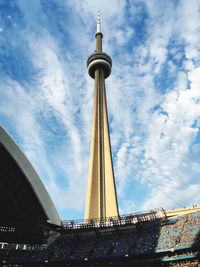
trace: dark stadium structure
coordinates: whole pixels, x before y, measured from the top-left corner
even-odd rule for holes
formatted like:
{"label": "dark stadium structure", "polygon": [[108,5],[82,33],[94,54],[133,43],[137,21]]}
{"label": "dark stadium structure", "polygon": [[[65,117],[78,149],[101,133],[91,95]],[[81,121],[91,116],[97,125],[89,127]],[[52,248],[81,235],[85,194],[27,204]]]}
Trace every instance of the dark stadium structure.
{"label": "dark stadium structure", "polygon": [[53,224],[56,229],[60,224],[60,220],[56,210],[45,188],[40,179],[27,159],[19,148],[4,129],[0,126],[0,208],[1,212],[0,223],[0,240],[5,242],[22,243],[43,243],[46,236]]}

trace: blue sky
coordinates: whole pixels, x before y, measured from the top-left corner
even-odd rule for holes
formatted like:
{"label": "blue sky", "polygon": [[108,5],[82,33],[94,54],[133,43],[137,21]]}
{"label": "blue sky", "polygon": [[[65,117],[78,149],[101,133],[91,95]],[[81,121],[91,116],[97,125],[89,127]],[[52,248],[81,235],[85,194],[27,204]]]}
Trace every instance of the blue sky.
{"label": "blue sky", "polygon": [[97,11],[100,10],[102,20],[103,42],[103,50],[111,56],[113,61],[112,75],[106,80],[108,107],[115,174],[120,212],[125,213],[162,207],[166,209],[182,207],[200,203],[200,89],[200,0],[180,1],[167,1],[83,0],[74,1],[70,0],[0,0],[0,123],[10,134],[32,163],[51,196],[62,219],[83,218],[87,183],[94,83],[87,73],[86,64],[87,57],[95,50],[95,32]]}

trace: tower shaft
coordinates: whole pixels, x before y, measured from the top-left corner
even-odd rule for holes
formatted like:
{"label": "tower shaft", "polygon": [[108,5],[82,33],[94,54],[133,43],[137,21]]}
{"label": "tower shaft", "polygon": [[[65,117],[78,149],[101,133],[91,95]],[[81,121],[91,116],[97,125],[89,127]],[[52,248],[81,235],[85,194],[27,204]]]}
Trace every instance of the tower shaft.
{"label": "tower shaft", "polygon": [[[102,219],[119,215],[113,167],[108,119],[106,95],[105,84],[105,79],[110,75],[112,60],[104,53],[102,53],[102,38],[103,36],[101,32],[97,32],[96,37],[96,52],[89,58],[88,69],[90,75],[95,79],[94,94],[93,124],[89,169],[88,185],[87,194],[85,214],[85,219],[97,218]],[[110,63],[110,70],[109,68]]]}

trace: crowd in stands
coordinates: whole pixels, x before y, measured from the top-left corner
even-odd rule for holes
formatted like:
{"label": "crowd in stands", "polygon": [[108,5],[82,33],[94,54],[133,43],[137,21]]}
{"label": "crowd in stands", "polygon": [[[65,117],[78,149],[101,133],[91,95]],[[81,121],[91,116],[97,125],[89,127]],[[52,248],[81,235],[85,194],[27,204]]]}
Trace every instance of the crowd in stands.
{"label": "crowd in stands", "polygon": [[72,258],[100,258],[110,256],[121,256],[130,255],[130,256],[146,254],[157,253],[164,251],[172,251],[182,247],[191,246],[195,243],[200,232],[200,212],[194,213],[175,218],[140,222],[137,225],[137,229],[134,227],[123,230],[123,227],[119,228],[113,228],[109,230],[96,231],[77,234],[75,239],[68,235],[61,237],[57,245],[55,242],[54,254],[53,257],[64,256]]}
{"label": "crowd in stands", "polygon": [[[64,235],[59,236],[49,247],[47,250],[17,250],[12,249],[10,250],[0,249],[0,260],[2,261],[8,258],[11,260],[19,260],[28,258],[33,261],[37,260],[41,260],[45,261],[47,258],[52,261],[67,260],[71,261],[76,260],[99,259],[109,257],[138,257],[144,255],[148,256],[153,254],[158,255],[159,253],[170,252],[176,252],[199,244],[200,226],[200,211],[182,216],[169,219],[163,219],[150,221],[138,222],[136,226],[128,226],[112,227],[108,229],[97,230],[93,229],[81,231],[69,231]],[[165,259],[168,259],[168,255],[165,255]]]}
{"label": "crowd in stands", "polygon": [[47,259],[48,258],[47,249],[45,250],[40,250],[32,249],[34,250],[20,249],[10,249],[12,250],[6,249],[0,249],[0,263],[4,263],[6,262],[13,263],[17,262],[17,263],[32,262],[45,262]]}
{"label": "crowd in stands", "polygon": [[55,259],[62,259],[67,257],[68,258],[70,257],[75,246],[78,242],[78,236],[75,234],[70,234],[63,237],[59,237],[49,249],[49,255],[53,257]]}
{"label": "crowd in stands", "polygon": [[135,245],[137,238],[138,235],[136,230],[134,228],[132,229],[131,228],[127,229],[118,231],[118,237],[114,245],[114,246],[113,250],[112,255],[117,256],[121,256],[128,255],[129,251],[129,249],[133,247]]}
{"label": "crowd in stands", "polygon": [[157,249],[160,250],[164,250],[172,248],[182,247],[185,246],[189,246],[197,242],[198,237],[199,239],[200,229],[200,212],[195,212],[197,213],[188,214],[180,218],[174,219],[169,220],[162,225],[158,241]]}
{"label": "crowd in stands", "polygon": [[96,234],[94,232],[91,232],[87,233],[83,233],[83,234],[79,236],[78,241],[73,251],[72,258],[83,259],[85,259],[91,250],[95,247],[97,239]]}
{"label": "crowd in stands", "polygon": [[106,232],[108,231],[101,233],[100,232],[97,236],[98,239],[95,245],[91,251],[91,258],[96,258],[103,257],[103,258],[110,254],[113,245],[116,241],[116,232],[111,231],[113,232],[111,233],[110,231]]}
{"label": "crowd in stands", "polygon": [[9,257],[9,261],[12,262],[16,262],[14,261],[21,262],[26,262],[28,258],[29,260],[29,262],[35,262],[39,261],[40,262],[44,262],[47,258],[47,251],[39,250],[20,250],[12,249],[14,250],[10,250],[8,255]]}

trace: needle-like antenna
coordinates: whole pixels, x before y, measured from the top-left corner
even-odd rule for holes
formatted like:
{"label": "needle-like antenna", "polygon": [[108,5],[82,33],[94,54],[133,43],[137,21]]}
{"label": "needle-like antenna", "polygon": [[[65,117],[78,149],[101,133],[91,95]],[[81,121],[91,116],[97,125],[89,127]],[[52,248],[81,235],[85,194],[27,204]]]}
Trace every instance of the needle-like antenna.
{"label": "needle-like antenna", "polygon": [[98,10],[97,21],[97,33],[101,33],[101,22],[100,17],[100,13]]}

